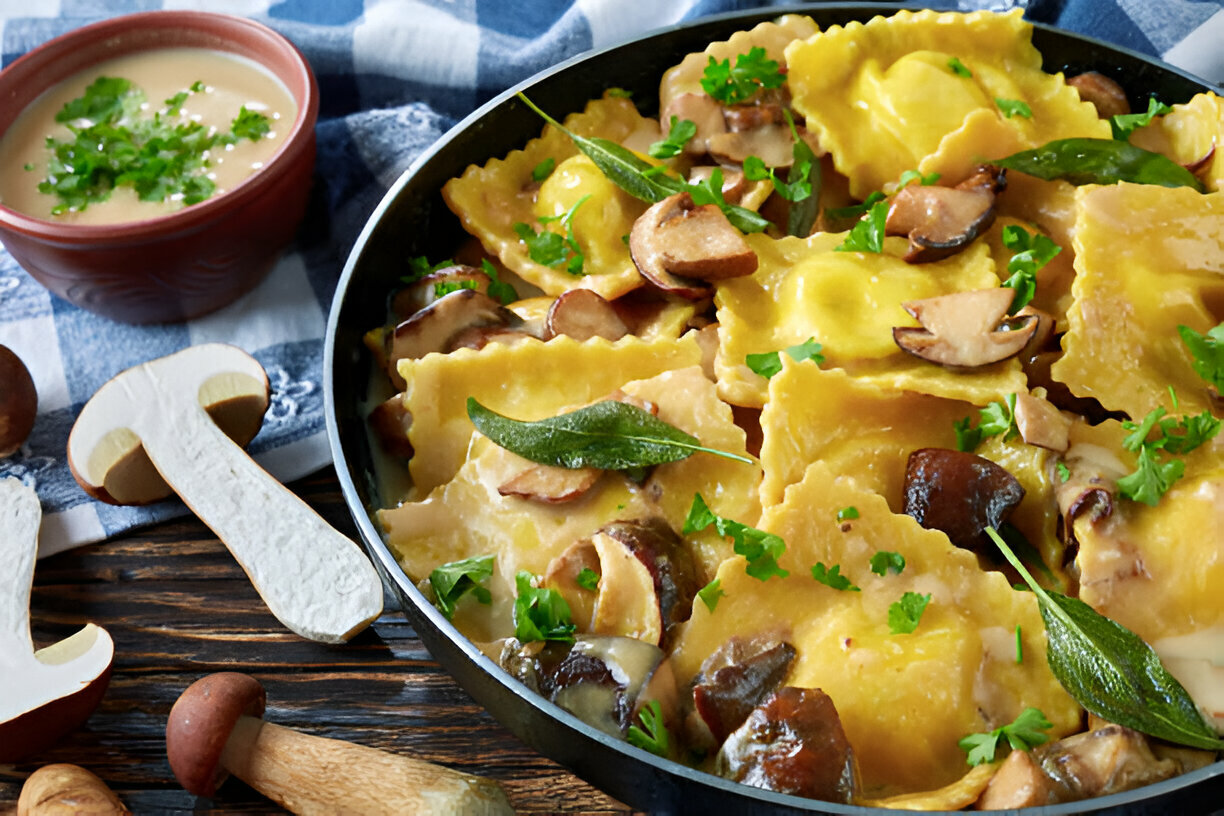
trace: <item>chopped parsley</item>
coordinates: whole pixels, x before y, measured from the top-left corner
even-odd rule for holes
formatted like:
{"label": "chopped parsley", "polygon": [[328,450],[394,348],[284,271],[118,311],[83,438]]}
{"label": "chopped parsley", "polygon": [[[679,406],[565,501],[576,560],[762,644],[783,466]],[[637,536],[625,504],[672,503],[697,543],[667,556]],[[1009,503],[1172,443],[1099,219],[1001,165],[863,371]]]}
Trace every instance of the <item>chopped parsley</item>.
{"label": "chopped parsley", "polygon": [[1056,472],[1061,482],[1066,483],[1070,478],[1071,474],[1069,469],[1065,462],[1060,461],[1055,464]]}
{"label": "chopped parsley", "polygon": [[637,725],[630,725],[627,731],[627,740],[631,745],[648,751],[662,757],[667,757],[670,751],[670,735],[664,723],[660,703],[656,700],[650,700],[639,712],[638,717],[641,727]]}
{"label": "chopped parsley", "polygon": [[858,519],[860,516],[859,512],[855,506],[848,506],[838,510],[836,516],[838,521],[844,521]]}
{"label": "chopped parsley", "polygon": [[907,634],[915,631],[931,598],[930,592],[925,595],[914,592],[905,592],[900,600],[890,605],[888,616],[888,622],[891,634]]}
{"label": "chopped parsley", "polygon": [[481,263],[481,269],[490,281],[487,288],[487,292],[490,297],[498,301],[503,305],[508,305],[518,299],[518,294],[512,285],[501,280],[498,271],[486,257]]}
{"label": "chopped parsley", "polygon": [[884,576],[890,571],[899,575],[905,568],[906,564],[905,558],[899,553],[891,551],[877,551],[871,558],[869,562],[871,571],[880,576]]}
{"label": "chopped parsley", "polygon": [[435,596],[434,603],[448,620],[452,618],[456,604],[460,598],[469,593],[483,604],[491,604],[491,595],[488,589],[480,585],[491,577],[495,558],[490,555],[469,558],[445,564],[436,568],[430,573],[429,580]]}
{"label": "chopped parsley", "polygon": [[456,291],[467,289],[477,289],[478,285],[477,281],[469,279],[464,280],[450,281],[441,281],[434,284],[434,297],[439,298]]}
{"label": "chopped parsley", "polygon": [[967,762],[971,767],[994,761],[1000,740],[1005,738],[1012,749],[1024,751],[1045,743],[1051,738],[1044,732],[1053,726],[1037,708],[1028,707],[1011,723],[997,728],[990,732],[970,734],[960,740],[957,745],[968,753]]}
{"label": "chopped parsley", "polygon": [[1219,393],[1224,393],[1224,322],[1209,330],[1206,334],[1202,334],[1184,325],[1178,325],[1178,333],[1193,356],[1193,370]]}
{"label": "chopped parsley", "polygon": [[956,57],[951,57],[947,63],[950,70],[958,76],[965,78],[972,78],[973,75],[970,69],[966,67],[962,61]]}
{"label": "chopped parsley", "polygon": [[884,200],[879,200],[870,207],[867,213],[850,231],[841,245],[835,248],[835,251],[848,251],[869,252],[878,254],[883,251],[883,242],[885,231],[885,224],[889,208],[888,202]]}
{"label": "chopped parsley", "polygon": [[575,581],[579,587],[591,591],[597,591],[601,577],[600,573],[588,567],[584,567],[577,575]]}
{"label": "chopped parsley", "polygon": [[[745,361],[746,366],[755,373],[769,379],[781,371],[782,367],[780,351],[746,354]],[[812,360],[818,365],[824,362],[821,344],[815,342],[811,337],[802,343],[782,349],[791,359],[797,362]]]}
{"label": "chopped parsley", "polygon": [[579,207],[589,199],[589,194],[579,199],[565,214],[554,216],[544,216],[537,219],[542,226],[557,221],[564,230],[564,234],[545,229],[537,233],[530,225],[520,222],[514,224],[513,229],[521,241],[526,245],[530,259],[534,262],[545,266],[556,267],[562,265],[569,274],[576,276],[583,276],[584,255],[576,240],[573,229],[573,217]]}
{"label": "chopped parsley", "polygon": [[780,88],[785,79],[777,61],[768,59],[764,47],[753,47],[748,53],[736,55],[734,67],[729,59],[718,61],[711,55],[701,80],[701,87],[712,97],[725,105],[736,105],[747,101],[762,89]]}
{"label": "chopped parsley", "polygon": [[532,170],[532,180],[538,183],[542,182],[550,176],[554,170],[556,165],[556,160],[552,157],[547,157],[538,163]]}
{"label": "chopped parsley", "polygon": [[713,613],[718,603],[719,599],[726,596],[720,585],[720,579],[716,578],[697,592],[697,596],[711,613]]}
{"label": "chopped parsley", "polygon": [[570,606],[560,594],[551,588],[538,588],[533,586],[534,575],[525,570],[520,570],[516,575],[517,596],[513,608],[513,620],[515,624],[515,637],[522,643],[551,640],[572,643],[577,626],[572,622]]}
{"label": "chopped parsley", "polygon": [[[1136,470],[1116,481],[1119,496],[1155,507],[1159,500],[1184,473],[1184,461],[1174,458],[1166,458],[1166,454],[1178,455],[1190,452],[1218,434],[1221,423],[1207,411],[1195,416],[1184,416],[1177,420],[1164,417],[1166,412],[1163,407],[1156,407],[1140,422],[1124,421],[1121,427],[1130,432],[1123,442],[1124,449],[1136,453]],[[1173,407],[1177,407],[1175,394]]]}
{"label": "chopped parsley", "polygon": [[903,172],[899,178],[897,185],[898,190],[905,187],[915,180],[919,182],[921,186],[930,186],[936,184],[941,177],[941,173],[933,172],[924,175],[918,170],[911,169]]}
{"label": "chopped parsley", "polygon": [[1112,138],[1119,141],[1129,141],[1130,136],[1133,131],[1149,124],[1156,117],[1172,112],[1172,107],[1159,102],[1154,96],[1149,98],[1147,110],[1143,113],[1114,115],[1110,120]]}
{"label": "chopped parsley", "polygon": [[697,127],[693,121],[672,115],[670,119],[669,133],[665,139],[652,143],[648,149],[648,153],[652,158],[663,159],[672,158],[683,152],[687,143],[696,135]]}
{"label": "chopped parsley", "polygon": [[426,256],[415,256],[408,260],[409,273],[400,277],[402,283],[413,283],[433,273],[456,265],[453,259],[447,259],[431,265]]}
{"label": "chopped parsley", "polygon": [[1014,225],[1008,225],[1002,229],[1002,241],[1005,247],[1016,253],[1009,261],[1007,269],[1011,276],[1001,285],[1015,290],[1016,293],[1008,312],[1014,314],[1030,302],[1035,294],[1037,272],[1061,252],[1061,247],[1042,233],[1031,234],[1021,227]]}
{"label": "chopped parsley", "polygon": [[240,110],[238,115],[233,121],[231,129],[233,136],[237,139],[245,138],[252,141],[256,141],[266,135],[271,129],[270,121],[266,115],[248,110],[244,105]]}
{"label": "chopped parsley", "polygon": [[763,581],[775,576],[786,578],[790,572],[778,566],[777,559],[785,550],[785,543],[779,536],[718,516],[712,512],[701,495],[696,493],[682,532],[686,535],[702,531],[713,525],[720,536],[732,538],[734,552],[747,560],[746,574]]}
{"label": "chopped parsley", "polygon": [[1003,113],[1004,117],[1009,119],[1016,116],[1028,119],[1032,117],[1032,111],[1030,107],[1026,102],[1019,100],[996,98],[995,101],[998,108]]}
{"label": "chopped parsley", "polygon": [[831,568],[826,566],[823,562],[819,562],[810,568],[812,576],[816,581],[836,590],[857,592],[862,590],[847,578],[840,574],[840,564],[834,564]]}
{"label": "chopped parsley", "polygon": [[995,401],[979,410],[979,424],[975,427],[971,426],[971,417],[966,417],[954,423],[958,451],[973,452],[981,444],[982,440],[990,436],[1003,435],[1003,441],[1009,441],[1019,434],[1015,416],[1016,394],[1007,394],[1004,401]]}
{"label": "chopped parsley", "polygon": [[606,89],[604,93],[606,97],[615,98],[622,98],[629,99],[633,97],[633,92],[621,87],[614,86]]}
{"label": "chopped parsley", "polygon": [[876,191],[869,194],[865,200],[858,204],[840,208],[827,209],[824,214],[831,219],[840,219],[860,216],[867,212],[877,203],[886,200],[885,193]]}
{"label": "chopped parsley", "polygon": [[1021,626],[1018,624],[1015,628],[1015,664],[1023,664],[1023,647]]}

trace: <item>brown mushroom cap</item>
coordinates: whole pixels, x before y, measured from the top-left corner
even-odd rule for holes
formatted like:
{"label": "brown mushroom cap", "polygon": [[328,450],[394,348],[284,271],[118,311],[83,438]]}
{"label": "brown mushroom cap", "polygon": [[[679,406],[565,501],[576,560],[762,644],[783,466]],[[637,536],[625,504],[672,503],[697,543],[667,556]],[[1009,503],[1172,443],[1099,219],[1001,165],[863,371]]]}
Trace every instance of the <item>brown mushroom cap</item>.
{"label": "brown mushroom cap", "polygon": [[642,276],[662,290],[689,299],[699,299],[710,295],[710,281],[752,274],[759,264],[756,254],[717,206],[712,204],[697,206],[686,191],[668,197],[653,205],[636,220],[630,234],[629,246],[632,259]]}
{"label": "brown mushroom cap", "polygon": [[261,717],[266,707],[266,696],[262,685],[251,676],[236,672],[220,672],[203,677],[187,688],[173,705],[166,725],[166,747],[168,760],[175,777],[186,790],[198,796],[212,796],[229,773],[220,763],[222,752],[237,721],[241,715]]}
{"label": "brown mushroom cap", "polygon": [[1090,71],[1066,79],[1067,84],[1076,89],[1081,99],[1094,105],[1101,119],[1109,119],[1117,115],[1124,115],[1132,112],[1125,92],[1116,81],[1098,72]]}
{"label": "brown mushroom cap", "polygon": [[995,195],[990,189],[981,187],[966,189],[936,186],[909,185],[898,192],[889,207],[885,228],[886,235],[907,235],[911,244],[904,260],[910,263],[923,263],[935,261],[949,256],[964,249],[993,223],[995,216]]}
{"label": "brown mushroom cap", "polygon": [[972,368],[990,364],[1015,356],[1026,346],[1037,329],[1039,318],[1034,314],[1006,318],[1006,314],[1014,297],[1014,291],[1004,286],[956,293],[903,303],[903,308],[921,323],[921,327],[894,327],[893,339],[901,349],[920,358],[954,369]]}
{"label": "brown mushroom cap", "polygon": [[20,358],[6,346],[0,344],[0,459],[17,451],[24,442],[32,429],[37,412],[37,393],[30,373]]}
{"label": "brown mushroom cap", "polygon": [[511,328],[521,324],[522,320],[495,300],[475,289],[458,289],[439,298],[398,325],[386,335],[388,375],[397,389],[403,390],[406,385],[397,369],[399,360],[420,358],[431,352],[448,352],[454,349],[456,339],[468,329]]}
{"label": "brown mushroom cap", "polygon": [[544,336],[545,341],[563,334],[581,341],[597,336],[614,342],[629,333],[629,329],[610,302],[594,291],[587,289],[574,289],[561,294],[553,303],[547,312]]}

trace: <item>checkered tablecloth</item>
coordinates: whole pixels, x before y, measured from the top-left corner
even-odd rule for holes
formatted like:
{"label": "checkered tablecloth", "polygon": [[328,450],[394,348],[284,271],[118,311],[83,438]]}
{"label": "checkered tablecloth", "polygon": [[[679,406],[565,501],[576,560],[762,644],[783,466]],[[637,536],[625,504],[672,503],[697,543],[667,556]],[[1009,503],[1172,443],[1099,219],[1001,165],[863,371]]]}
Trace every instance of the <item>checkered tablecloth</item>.
{"label": "checkered tablecloth", "polygon": [[[32,437],[15,456],[0,461],[0,477],[13,476],[36,487],[44,509],[42,556],[187,512],[177,500],[143,508],[112,507],[89,500],[72,479],[65,460],[65,443],[78,410],[102,383],[125,368],[199,342],[221,340],[241,346],[257,357],[269,373],[273,400],[262,429],[249,448],[269,471],[284,481],[304,476],[330,462],[324,430],[321,367],[326,317],[335,284],[353,240],[384,192],[421,152],[480,103],[531,74],[576,53],[628,39],[647,31],[709,14],[776,4],[754,0],[248,0],[0,0],[0,52],[4,65],[48,39],[104,17],[159,8],[196,8],[250,16],[289,36],[310,59],[321,89],[314,215],[263,285],[221,312],[185,324],[145,327],[125,326],[80,310],[49,294],[0,249],[0,342],[16,351],[32,372],[41,401]],[[1028,16],[1167,59],[1218,84],[1224,77],[1224,0],[1028,0]],[[962,0],[930,4],[940,8],[1007,8],[1024,3],[1013,0]]]}

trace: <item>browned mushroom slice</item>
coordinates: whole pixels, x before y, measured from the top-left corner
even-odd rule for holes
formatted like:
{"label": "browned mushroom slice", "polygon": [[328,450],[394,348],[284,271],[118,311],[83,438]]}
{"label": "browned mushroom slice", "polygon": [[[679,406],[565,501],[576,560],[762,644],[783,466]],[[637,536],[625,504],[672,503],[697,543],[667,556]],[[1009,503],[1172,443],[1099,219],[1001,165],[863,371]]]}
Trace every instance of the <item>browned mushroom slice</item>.
{"label": "browned mushroom slice", "polygon": [[925,528],[943,531],[955,546],[981,553],[994,552],[985,530],[988,526],[998,530],[1026,494],[1015,477],[997,464],[971,453],[937,448],[915,450],[908,458],[903,491],[904,513],[914,518]]}
{"label": "browned mushroom slice", "polygon": [[482,270],[463,264],[456,264],[432,272],[409,284],[392,294],[389,304],[389,312],[400,320],[405,320],[438,299],[437,293],[439,285],[454,284],[486,293],[490,279]]}
{"label": "browned mushroom slice", "polygon": [[1077,527],[1080,523],[1093,524],[1110,516],[1113,511],[1117,480],[1128,473],[1129,469],[1114,452],[1095,444],[1071,444],[1063,458],[1068,478],[1055,480],[1055,497],[1064,521],[1064,535],[1067,542],[1067,561],[1073,559],[1077,552]]}
{"label": "browned mushroom slice", "polygon": [[575,500],[583,496],[598,482],[604,471],[597,468],[568,468],[543,465],[535,465],[519,473],[499,486],[497,491],[504,496],[514,496],[545,504],[558,504]]}
{"label": "browned mushroom slice", "polygon": [[393,456],[412,458],[414,448],[408,438],[408,433],[411,423],[411,415],[404,406],[402,392],[382,402],[371,411],[368,417],[369,424],[383,450]]}
{"label": "browned mushroom slice", "polygon": [[712,748],[723,743],[730,734],[742,725],[752,711],[770,693],[779,687],[789,672],[797,651],[791,644],[772,638],[734,638],[707,658],[693,684],[692,695],[693,709],[696,719],[690,718],[687,728],[697,747]]}
{"label": "browned mushroom slice", "polygon": [[752,129],[734,130],[711,136],[707,141],[709,154],[721,162],[741,164],[750,156],[757,156],[769,167],[789,167],[793,162],[793,141],[789,126],[784,122],[780,124],[762,124]]}
{"label": "browned mushroom slice", "polygon": [[663,631],[659,644],[665,649],[669,646],[679,625],[688,620],[691,614],[693,600],[700,586],[691,552],[682,540],[663,519],[656,517],[629,521],[617,521],[606,526],[599,532],[619,542],[646,566],[651,576],[658,601]]}
{"label": "browned mushroom slice", "polygon": [[714,135],[726,132],[727,127],[722,106],[712,97],[705,93],[684,93],[673,98],[665,104],[660,115],[661,130],[665,133],[669,131],[672,116],[691,121],[696,125],[696,134],[685,144],[685,153],[695,156],[701,155],[707,152],[707,140]]}
{"label": "browned mushroom slice", "polygon": [[1117,82],[1098,72],[1090,71],[1066,79],[1067,84],[1075,88],[1082,100],[1093,104],[1100,118],[1107,119],[1117,115],[1129,114],[1131,109],[1125,92]]}
{"label": "browned mushroom slice", "polygon": [[1015,294],[1011,288],[1000,287],[991,289],[973,290],[904,303],[905,310],[921,323],[921,327],[897,327],[893,329],[894,340],[901,349],[920,358],[954,369],[973,368],[998,362],[1018,354],[1027,344],[1037,329],[1039,319],[1034,315],[1005,317]]}
{"label": "browned mushroom slice", "polygon": [[396,369],[400,359],[416,359],[432,352],[452,351],[454,339],[467,329],[496,327],[511,328],[521,323],[521,318],[478,290],[462,289],[447,294],[401,323],[385,337],[388,345],[387,358],[388,372],[394,385],[401,390],[406,386]]}
{"label": "browned mushroom slice", "polygon": [[1060,412],[1058,408],[1042,397],[1021,393],[1016,395],[1016,403],[1014,411],[1016,424],[1024,443],[1059,452],[1065,452],[1069,445],[1069,435],[1071,420]]}
{"label": "browned mushroom slice", "polygon": [[995,218],[995,195],[990,189],[978,186],[967,189],[929,185],[910,184],[897,192],[889,207],[885,228],[886,235],[909,236],[909,249],[903,260],[909,263],[924,263],[939,260],[961,251],[990,226]]}
{"label": "browned mushroom slice", "polygon": [[687,192],[672,195],[653,205],[636,220],[631,231],[629,245],[632,259],[642,275],[660,289],[690,299],[698,299],[710,295],[710,286],[705,282],[751,274],[757,269],[758,257],[715,204],[696,206]]}
{"label": "browned mushroom slice", "polygon": [[720,775],[754,787],[826,801],[846,803],[852,802],[858,790],[857,769],[854,755],[832,700],[822,690],[791,687],[783,687],[771,694],[725,742],[717,758],[717,768]]}
{"label": "browned mushroom slice", "polygon": [[712,175],[713,171],[717,169],[721,170],[723,177],[723,183],[721,189],[724,200],[732,204],[738,204],[749,188],[747,180],[742,171],[731,168],[720,168],[713,165],[699,165],[689,170],[688,181],[692,185],[706,182]]}
{"label": "browned mushroom slice", "polygon": [[586,289],[572,289],[560,295],[548,310],[545,325],[544,340],[560,335],[565,335],[581,341],[596,337],[614,341],[626,335],[630,330],[609,302],[596,292]]}

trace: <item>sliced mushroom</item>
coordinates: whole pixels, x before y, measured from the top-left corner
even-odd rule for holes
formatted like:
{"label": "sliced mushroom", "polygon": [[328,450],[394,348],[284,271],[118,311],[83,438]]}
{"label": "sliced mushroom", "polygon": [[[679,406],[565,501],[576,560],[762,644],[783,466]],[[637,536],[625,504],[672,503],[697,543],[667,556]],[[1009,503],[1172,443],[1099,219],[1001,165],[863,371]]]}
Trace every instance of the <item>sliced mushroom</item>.
{"label": "sliced mushroom", "polygon": [[559,504],[575,500],[583,496],[598,482],[604,471],[598,468],[568,468],[544,465],[535,465],[520,472],[499,486],[497,491],[504,496],[514,496],[545,504]]}
{"label": "sliced mushroom", "polygon": [[727,128],[722,106],[712,97],[703,92],[679,94],[668,101],[661,110],[660,119],[661,128],[665,133],[669,130],[672,116],[691,121],[696,125],[696,133],[685,145],[685,153],[694,156],[704,155],[708,149],[707,140],[715,135],[725,133]]}
{"label": "sliced mushroom", "polygon": [[631,231],[629,245],[632,258],[642,276],[661,289],[689,299],[700,299],[711,294],[708,282],[751,274],[756,270],[758,262],[756,254],[718,208],[713,204],[696,206],[687,192],[672,195],[653,205],[636,220]]}
{"label": "sliced mushroom", "polygon": [[1130,472],[1115,452],[1094,444],[1079,442],[1071,444],[1063,458],[1068,474],[1066,480],[1055,479],[1055,497],[1062,515],[1064,534],[1067,544],[1066,560],[1073,560],[1078,551],[1077,525],[1081,523],[1095,524],[1113,513],[1117,479]]}
{"label": "sliced mushroom", "polygon": [[588,289],[572,289],[560,295],[548,310],[545,325],[544,339],[548,340],[559,335],[565,335],[581,341],[597,336],[614,342],[629,333],[629,329],[610,303],[598,293]]}
{"label": "sliced mushroom", "polygon": [[991,289],[971,290],[904,303],[902,307],[920,323],[921,327],[894,327],[893,339],[901,349],[915,356],[954,369],[973,368],[998,362],[1016,355],[1027,345],[1038,327],[1038,318],[1034,315],[1005,317],[1015,294],[1010,288],[999,287]]}
{"label": "sliced mushroom", "polygon": [[909,249],[903,260],[911,263],[924,263],[939,260],[960,251],[991,226],[995,217],[995,195],[1005,184],[1003,172],[984,166],[956,187],[911,184],[898,191],[890,204],[885,227],[886,234],[909,236]]}
{"label": "sliced mushroom", "polygon": [[762,123],[752,129],[735,130],[713,135],[707,141],[709,154],[721,162],[741,164],[750,156],[758,156],[768,167],[781,168],[790,167],[793,162],[793,140],[789,125],[782,123]]}
{"label": "sliced mushroom", "polygon": [[688,181],[691,184],[703,183],[709,179],[715,169],[721,169],[723,180],[721,191],[725,201],[732,204],[738,204],[749,188],[749,183],[741,170],[730,168],[719,168],[713,165],[699,165],[689,170]]}
{"label": "sliced mushroom", "polygon": [[397,370],[398,360],[420,358],[431,352],[445,352],[453,350],[456,337],[469,328],[511,328],[522,322],[515,314],[481,292],[471,289],[461,289],[443,296],[398,325],[386,337],[388,374],[397,389],[402,390],[407,386]]}
{"label": "sliced mushroom", "polygon": [[1101,119],[1109,119],[1114,116],[1129,114],[1131,110],[1126,93],[1117,82],[1098,72],[1091,71],[1068,78],[1066,82],[1078,92],[1081,100],[1092,103]]}
{"label": "sliced mushroom", "polygon": [[752,712],[743,725],[729,736],[719,753],[716,764],[720,775],[754,787],[826,801],[851,803],[858,790],[857,767],[853,752],[831,698],[819,689],[784,687],[774,692]]}
{"label": "sliced mushroom", "polygon": [[692,685],[692,714],[686,718],[686,730],[691,744],[700,749],[712,749],[722,744],[731,733],[742,725],[752,711],[769,694],[779,687],[788,675],[797,652],[791,644],[769,635],[747,638],[735,636],[706,659]]}
{"label": "sliced mushroom", "polygon": [[402,322],[439,299],[436,293],[440,284],[458,284],[486,294],[490,279],[482,270],[463,264],[456,264],[430,273],[391,294],[388,311]]}
{"label": "sliced mushroom", "polygon": [[1021,393],[1016,395],[1016,403],[1014,411],[1016,424],[1024,443],[1059,452],[1065,452],[1069,445],[1069,435],[1071,420],[1065,416],[1052,404],[1042,397]]}
{"label": "sliced mushroom", "polygon": [[1025,491],[1016,478],[1005,469],[987,459],[971,453],[937,448],[914,450],[908,457],[903,491],[904,513],[914,518],[925,528],[943,531],[954,545],[983,554],[993,552],[993,546],[985,531],[987,527],[998,529],[1008,518],[1023,498]]}
{"label": "sliced mushroom", "polygon": [[367,419],[370,427],[383,450],[393,456],[408,458],[413,457],[413,447],[407,436],[411,425],[411,415],[404,405],[402,392],[382,402],[371,411]]}

